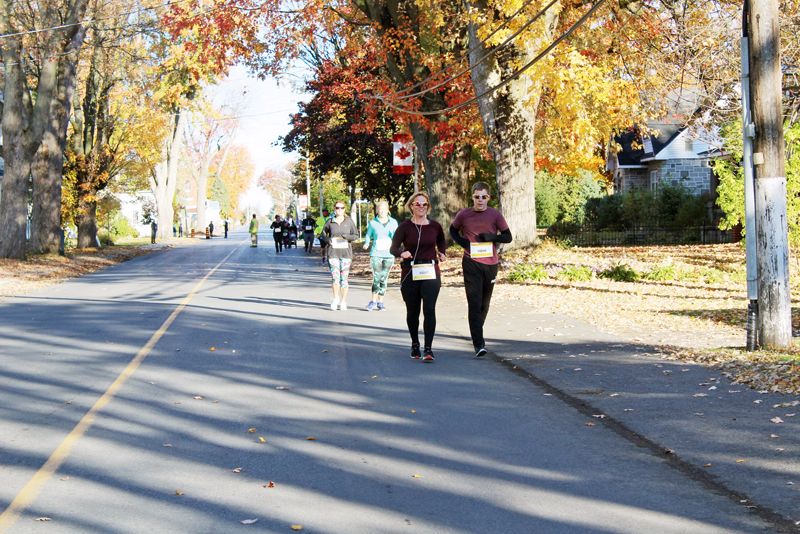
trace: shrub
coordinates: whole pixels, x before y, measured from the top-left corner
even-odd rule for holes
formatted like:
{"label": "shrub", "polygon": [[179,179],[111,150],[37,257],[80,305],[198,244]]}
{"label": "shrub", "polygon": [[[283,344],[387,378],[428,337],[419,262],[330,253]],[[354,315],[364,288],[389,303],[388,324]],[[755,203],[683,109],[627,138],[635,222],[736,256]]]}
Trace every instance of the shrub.
{"label": "shrub", "polygon": [[655,267],[654,269],[647,273],[642,273],[642,278],[649,280],[658,281],[675,280],[680,278],[680,272],[672,265]]}
{"label": "shrub", "polygon": [[120,237],[131,237],[135,238],[138,237],[138,231],[132,226],[127,218],[122,216],[118,216],[112,223],[112,235]]}
{"label": "shrub", "polygon": [[542,266],[538,264],[526,264],[522,265],[518,265],[513,268],[508,277],[508,280],[515,282],[532,281],[539,281],[548,277],[548,274]]}
{"label": "shrub", "polygon": [[611,268],[600,272],[598,276],[601,278],[606,278],[621,282],[635,282],[639,280],[641,276],[638,272],[624,264],[618,264]]}
{"label": "shrub", "polygon": [[566,279],[573,282],[578,281],[587,281],[591,280],[594,274],[592,270],[587,267],[583,266],[568,265],[562,269],[558,276],[561,278]]}

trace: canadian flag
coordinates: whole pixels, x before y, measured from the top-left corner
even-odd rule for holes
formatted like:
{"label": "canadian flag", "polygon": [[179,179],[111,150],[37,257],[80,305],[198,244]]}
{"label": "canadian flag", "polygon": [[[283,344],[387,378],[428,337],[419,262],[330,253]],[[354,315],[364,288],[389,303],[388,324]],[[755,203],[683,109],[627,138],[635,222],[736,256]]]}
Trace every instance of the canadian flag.
{"label": "canadian flag", "polygon": [[398,174],[413,174],[413,142],[411,134],[395,134],[393,137],[393,173]]}

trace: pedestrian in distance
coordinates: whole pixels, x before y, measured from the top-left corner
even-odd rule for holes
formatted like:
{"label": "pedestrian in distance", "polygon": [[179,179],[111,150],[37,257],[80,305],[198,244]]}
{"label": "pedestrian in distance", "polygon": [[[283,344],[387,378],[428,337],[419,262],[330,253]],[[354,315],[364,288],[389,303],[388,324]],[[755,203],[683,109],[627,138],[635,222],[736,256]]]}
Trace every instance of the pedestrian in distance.
{"label": "pedestrian in distance", "polygon": [[177,237],[177,228],[174,224],[173,227],[173,237]]}
{"label": "pedestrian in distance", "polygon": [[498,262],[497,243],[510,243],[512,239],[511,231],[501,212],[487,206],[491,197],[489,185],[479,181],[472,188],[473,207],[462,210],[457,214],[450,227],[449,232],[454,241],[464,248],[462,263],[464,284],[468,307],[468,322],[474,350],[477,357],[481,357],[488,353],[486,348],[483,330],[498,272]]}
{"label": "pedestrian in distance", "polygon": [[326,221],[320,239],[326,246],[326,250],[332,281],[333,300],[330,306],[332,310],[347,310],[346,300],[349,287],[348,278],[353,256],[351,243],[358,238],[358,231],[355,223],[346,213],[346,207],[343,201],[336,201],[334,215]]}
{"label": "pedestrian in distance", "polygon": [[213,237],[214,230],[214,226],[213,222],[214,221],[210,222],[208,226],[209,228],[209,236],[212,237]]}
{"label": "pedestrian in distance", "polygon": [[316,226],[316,222],[310,213],[306,213],[306,215],[301,222],[301,226],[303,230],[303,236],[305,252],[310,253],[313,247],[314,237],[314,230]]}
{"label": "pedestrian in distance", "polygon": [[281,253],[283,248],[284,232],[284,224],[281,219],[280,215],[275,215],[275,219],[272,223],[270,227],[273,231],[274,242],[275,242],[276,253]]}
{"label": "pedestrian in distance", "polygon": [[155,244],[156,242],[156,235],[158,226],[155,220],[151,218],[151,244]]}
{"label": "pedestrian in distance", "polygon": [[[411,358],[431,362],[435,361],[432,346],[436,325],[435,309],[441,285],[441,277],[438,263],[446,261],[446,242],[444,232],[439,223],[426,217],[431,208],[429,198],[426,193],[418,192],[411,196],[406,206],[412,213],[412,218],[401,222],[392,239],[391,253],[402,260],[401,267],[401,292],[407,308],[406,320],[412,342],[411,351]],[[419,333],[419,321],[420,309],[424,316],[423,326],[424,338],[423,352],[420,352]]]}
{"label": "pedestrian in distance", "polygon": [[322,262],[323,264],[327,263],[327,256],[326,247],[322,243],[322,234],[324,227],[326,223],[329,218],[329,211],[327,208],[323,208],[321,216],[317,218],[316,223],[317,225],[316,230],[316,234],[320,240],[320,245],[322,253]]}
{"label": "pedestrian in distance", "polygon": [[182,238],[183,234],[183,230],[182,223],[179,223],[178,230],[178,237]]}
{"label": "pedestrian in distance", "polygon": [[228,220],[226,219],[223,224],[224,230],[224,238],[226,238],[226,240],[228,236],[229,224]]}
{"label": "pedestrian in distance", "polygon": [[367,312],[376,309],[380,311],[385,311],[385,306],[383,300],[385,295],[389,273],[394,263],[394,257],[390,250],[393,236],[398,227],[397,221],[389,215],[389,209],[388,202],[382,200],[375,203],[376,217],[368,223],[364,246],[364,250],[370,250],[370,261],[373,274],[372,297],[366,308]]}
{"label": "pedestrian in distance", "polygon": [[259,223],[257,219],[256,214],[253,214],[249,226],[249,231],[251,238],[251,247],[257,247],[258,235],[258,231]]}

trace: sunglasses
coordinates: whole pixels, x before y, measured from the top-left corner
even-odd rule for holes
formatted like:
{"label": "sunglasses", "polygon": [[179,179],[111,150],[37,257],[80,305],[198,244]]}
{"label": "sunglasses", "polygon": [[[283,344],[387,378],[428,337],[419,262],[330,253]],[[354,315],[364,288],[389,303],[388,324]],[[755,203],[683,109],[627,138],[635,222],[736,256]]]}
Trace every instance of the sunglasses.
{"label": "sunglasses", "polygon": [[343,210],[346,208],[343,206],[337,206],[336,205],[335,210],[339,210],[339,209]]}
{"label": "sunglasses", "polygon": [[490,195],[473,195],[473,199],[478,200],[488,200],[490,197]]}
{"label": "sunglasses", "polygon": [[430,205],[426,202],[421,202],[423,203],[417,202],[415,202],[410,205],[417,207],[427,207]]}

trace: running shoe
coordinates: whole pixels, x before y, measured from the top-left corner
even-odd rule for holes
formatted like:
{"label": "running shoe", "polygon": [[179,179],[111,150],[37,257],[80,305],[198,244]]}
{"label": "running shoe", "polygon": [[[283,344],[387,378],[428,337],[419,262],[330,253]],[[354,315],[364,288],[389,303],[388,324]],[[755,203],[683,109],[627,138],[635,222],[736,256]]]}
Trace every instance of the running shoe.
{"label": "running shoe", "polygon": [[375,306],[375,302],[374,301],[370,301],[365,307],[366,311],[371,311],[373,310]]}
{"label": "running shoe", "polygon": [[424,354],[422,360],[425,362],[434,362],[435,359],[433,354],[431,348],[426,347],[424,350]]}
{"label": "running shoe", "polygon": [[411,358],[414,359],[420,359],[421,357],[420,348],[419,344],[415,343],[416,344],[412,344],[411,351]]}
{"label": "running shoe", "polygon": [[344,311],[348,310],[347,309],[347,303],[343,301],[339,304],[339,310]]}
{"label": "running shoe", "polygon": [[338,298],[334,298],[330,306],[331,310],[336,311],[339,304],[339,300]]}
{"label": "running shoe", "polygon": [[476,349],[476,357],[480,358],[488,353],[488,351],[485,347],[481,347]]}
{"label": "running shoe", "polygon": [[378,302],[377,305],[377,311],[387,311],[383,302]]}

